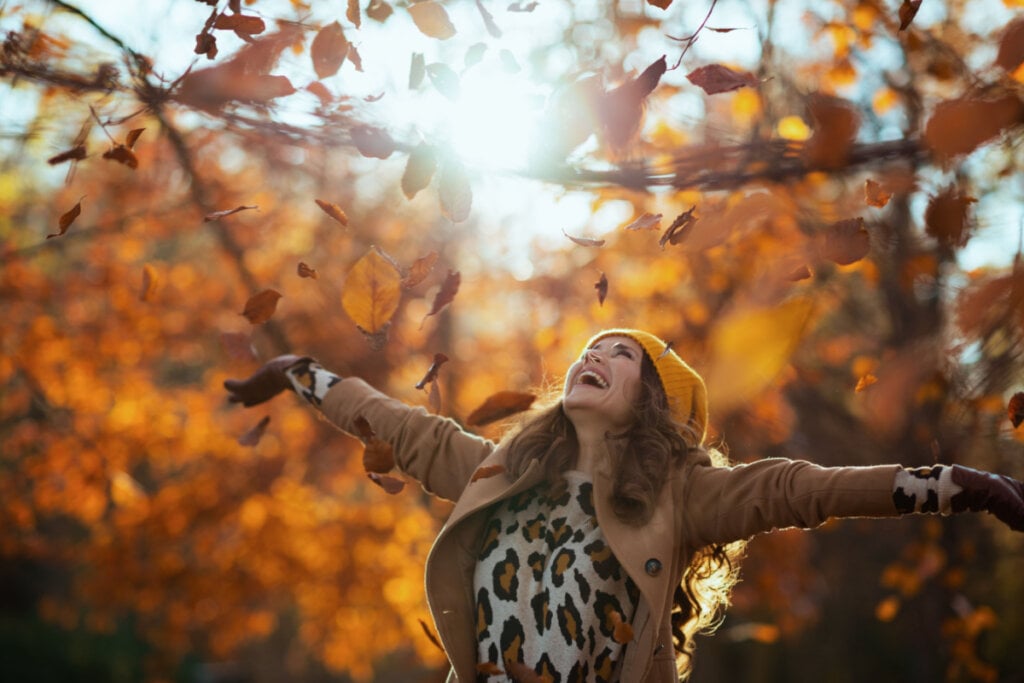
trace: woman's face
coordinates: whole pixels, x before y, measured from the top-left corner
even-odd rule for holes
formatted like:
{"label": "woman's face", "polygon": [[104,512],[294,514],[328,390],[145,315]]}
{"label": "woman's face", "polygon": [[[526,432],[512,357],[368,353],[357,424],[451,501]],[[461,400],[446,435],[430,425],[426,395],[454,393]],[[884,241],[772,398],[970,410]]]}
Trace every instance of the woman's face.
{"label": "woman's face", "polygon": [[644,354],[641,346],[631,338],[623,336],[609,336],[599,340],[591,347],[585,350],[580,358],[569,368],[563,393],[563,407],[568,417],[578,428],[585,422],[603,426],[604,431],[621,432],[630,426],[634,419],[634,407],[640,397],[641,387],[641,362]]}

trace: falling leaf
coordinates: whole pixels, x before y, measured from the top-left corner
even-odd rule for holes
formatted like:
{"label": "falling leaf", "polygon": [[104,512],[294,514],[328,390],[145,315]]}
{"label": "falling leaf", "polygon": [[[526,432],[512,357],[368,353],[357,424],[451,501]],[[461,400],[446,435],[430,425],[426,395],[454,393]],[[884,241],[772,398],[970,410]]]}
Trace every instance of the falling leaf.
{"label": "falling leaf", "polygon": [[376,95],[368,95],[363,98],[363,100],[370,103],[378,101],[384,97],[385,92],[383,91]]}
{"label": "falling leaf", "polygon": [[214,59],[218,53],[216,38],[208,32],[204,31],[195,36],[196,41],[196,45],[194,49],[195,54],[205,55],[210,60]]}
{"label": "falling leaf", "polygon": [[246,361],[251,361],[257,358],[256,352],[250,335],[242,333],[221,333],[220,340],[222,346],[229,357],[235,360]]}
{"label": "falling leaf", "polygon": [[857,262],[866,256],[870,249],[870,239],[868,231],[864,225],[864,218],[858,217],[853,219],[842,220],[832,224],[825,230],[821,251],[821,256],[840,265],[847,265]]}
{"label": "falling leaf", "polygon": [[424,376],[415,386],[416,389],[421,390],[429,383],[435,382],[439,370],[442,365],[450,359],[443,353],[437,352],[434,356],[433,361],[427,372]]}
{"label": "falling leaf", "polygon": [[697,205],[694,205],[688,210],[678,215],[670,226],[663,234],[659,240],[660,247],[664,249],[666,243],[675,245],[682,241],[697,221],[693,214]]}
{"label": "falling leaf", "polygon": [[899,31],[905,30],[913,20],[921,4],[921,0],[903,0],[898,12],[900,21]]}
{"label": "falling leaf", "polygon": [[639,131],[644,111],[646,99],[656,87],[667,68],[666,58],[663,56],[645,69],[639,76],[604,94],[600,99],[598,110],[604,140],[612,150],[622,150],[627,148]]}
{"label": "falling leaf", "polygon": [[450,20],[446,10],[443,6],[433,0],[426,0],[409,5],[408,9],[417,28],[424,34],[430,37],[445,40],[455,35],[456,31]]}
{"label": "falling leaf", "polygon": [[124,143],[127,148],[132,149],[141,135],[145,130],[145,128],[138,128],[130,130],[126,136],[125,143]]}
{"label": "falling leaf", "polygon": [[1003,130],[1019,124],[1020,119],[1024,112],[1024,103],[1016,95],[1008,94],[1000,97],[990,98],[968,97],[944,101],[936,105],[925,127],[924,140],[940,161],[947,161],[957,156],[971,152],[982,144],[998,136]]}
{"label": "falling leaf", "polygon": [[359,3],[359,0],[348,0],[346,15],[347,20],[353,24],[357,29],[360,28],[361,22],[361,15]]}
{"label": "falling leaf", "polygon": [[660,222],[662,218],[662,214],[653,214],[645,212],[629,224],[625,226],[624,230],[648,230],[660,228]]}
{"label": "falling leaf", "polygon": [[505,466],[498,464],[495,465],[483,466],[475,470],[470,480],[471,483],[479,480],[493,477],[503,473],[506,471]]}
{"label": "falling leaf", "polygon": [[486,29],[493,38],[502,38],[502,32],[495,22],[490,12],[485,8],[480,0],[476,0],[476,6],[481,15]]}
{"label": "falling leaf", "polygon": [[859,129],[861,118],[856,106],[845,100],[830,95],[814,94],[808,100],[808,112],[813,131],[812,136],[804,143],[804,154],[810,166],[823,169],[839,168],[845,165]]}
{"label": "falling leaf", "polygon": [[404,289],[410,289],[418,285],[428,276],[439,256],[437,251],[432,251],[427,254],[416,259],[403,279],[400,286]]}
{"label": "falling leaf", "polygon": [[874,375],[869,373],[860,377],[855,387],[855,393],[860,393],[872,385],[878,382],[878,378]]}
{"label": "falling leaf", "polygon": [[411,59],[409,78],[409,90],[416,90],[421,85],[426,74],[425,59],[423,53],[413,52]]}
{"label": "falling leaf", "polygon": [[310,53],[314,69],[319,79],[323,79],[332,76],[338,72],[348,52],[349,43],[339,22],[335,21],[320,29],[312,42]]}
{"label": "falling leaf", "polygon": [[425,67],[426,73],[437,90],[448,99],[455,102],[459,99],[461,92],[460,84],[458,75],[449,67],[442,63],[431,63]]}
{"label": "falling leaf", "polygon": [[943,247],[950,248],[964,247],[969,239],[971,223],[969,219],[969,206],[976,202],[976,198],[961,193],[955,185],[950,185],[937,195],[931,198],[925,211],[924,220],[926,233],[936,239]]}
{"label": "falling leaf", "polygon": [[419,622],[425,634],[429,641],[435,645],[443,654],[445,651],[437,637],[429,628],[425,622],[421,619],[418,619]]}
{"label": "falling leaf", "polygon": [[687,79],[692,83],[703,89],[709,95],[732,91],[743,87],[756,86],[758,82],[756,76],[748,72],[733,70],[721,64],[710,64],[698,68],[687,74]]}
{"label": "falling leaf", "polygon": [[[352,63],[357,72],[364,72],[361,56],[357,48],[354,44],[350,44],[348,51],[348,60]],[[383,96],[383,92],[375,98],[379,99]]]}
{"label": "falling leaf", "polygon": [[102,157],[105,159],[116,161],[132,169],[138,168],[138,160],[133,151],[123,144],[118,144],[103,153]]}
{"label": "falling leaf", "polygon": [[329,216],[345,227],[348,225],[348,219],[346,214],[340,206],[334,203],[319,199],[315,199],[316,204]]}
{"label": "falling leaf", "polygon": [[405,485],[404,481],[396,478],[370,471],[367,475],[369,479],[382,488],[388,494],[394,495],[402,491]]}
{"label": "falling leaf", "polygon": [[60,216],[58,221],[59,227],[59,232],[57,233],[47,235],[46,239],[54,237],[63,236],[67,231],[71,225],[79,216],[81,212],[81,198],[75,206]]}
{"label": "falling leaf", "polygon": [[616,610],[612,610],[609,615],[611,623],[613,626],[613,640],[620,644],[626,644],[633,640],[634,634],[632,626],[627,622],[623,621],[622,614]]}
{"label": "falling leaf", "polygon": [[393,10],[389,4],[383,0],[371,0],[366,9],[366,15],[372,19],[379,22],[384,22],[393,12]]}
{"label": "falling leaf", "polygon": [[673,0],[647,0],[648,4],[663,10],[668,8],[671,4]]}
{"label": "falling leaf", "polygon": [[238,443],[243,446],[257,446],[271,420],[270,416],[264,416],[255,426],[237,439]]}
{"label": "falling leaf", "polygon": [[609,283],[605,273],[601,272],[598,282],[593,285],[597,292],[599,304],[602,306],[607,296]]}
{"label": "falling leaf", "polygon": [[658,356],[656,360],[659,360],[669,355],[672,351],[674,345],[673,341],[669,340],[665,345],[665,347]]}
{"label": "falling leaf", "polygon": [[573,242],[581,246],[588,247],[599,247],[604,245],[606,241],[603,239],[599,239],[570,236],[563,228],[562,233]]}
{"label": "falling leaf", "polygon": [[87,154],[86,146],[83,144],[78,144],[72,148],[51,157],[47,160],[47,164],[54,165],[70,160],[77,161],[85,158]]}
{"label": "falling leaf", "polygon": [[468,48],[464,60],[464,66],[467,69],[481,62],[487,49],[486,43],[478,42]]}
{"label": "falling leaf", "polygon": [[1014,73],[1024,61],[1024,17],[1019,17],[1008,24],[1002,36],[996,60],[996,64],[1009,73]]}
{"label": "falling leaf", "polygon": [[282,295],[278,292],[272,289],[268,289],[260,292],[249,298],[245,305],[242,315],[246,317],[251,324],[255,325],[264,323],[272,317],[276,310],[277,303]]}
{"label": "falling leaf", "polygon": [[242,211],[249,210],[254,210],[258,209],[258,206],[254,206],[241,205],[236,208],[208,213],[204,217],[204,222],[208,222],[215,221]]}
{"label": "falling leaf", "polygon": [[147,263],[143,266],[142,283],[139,297],[140,301],[148,302],[153,299],[158,283],[158,278],[156,270],[152,265]]}
{"label": "falling leaf", "polygon": [[1019,427],[1024,420],[1024,392],[1018,392],[1013,395],[1008,403],[1008,416],[1014,428]]}
{"label": "falling leaf", "polygon": [[434,298],[432,304],[430,311],[425,315],[420,327],[425,323],[426,319],[438,313],[452,302],[458,291],[461,280],[461,276],[459,272],[449,270],[444,282]]}
{"label": "falling leaf", "polygon": [[401,291],[401,275],[392,260],[374,246],[354,265],[347,275],[342,295],[342,306],[345,311],[367,338],[373,348],[378,351],[386,341],[387,329],[400,301]]}
{"label": "falling leaf", "polygon": [[260,17],[251,15],[244,15],[238,13],[234,14],[223,14],[219,15],[214,23],[213,27],[222,30],[230,30],[250,36],[262,33],[266,28],[265,23]]}
{"label": "falling leaf", "polygon": [[444,215],[455,224],[467,219],[471,211],[472,203],[472,191],[468,177],[462,165],[457,160],[449,159],[442,165],[439,178],[438,189],[441,210]]}
{"label": "falling leaf", "polygon": [[495,662],[481,662],[476,665],[477,672],[485,676],[501,676],[504,672]]}
{"label": "falling leaf", "polygon": [[510,391],[500,391],[490,396],[481,405],[471,412],[467,419],[467,424],[473,426],[483,426],[504,418],[529,409],[536,398],[534,394]]}
{"label": "falling leaf", "polygon": [[887,205],[893,193],[885,191],[882,185],[871,179],[865,180],[865,202],[869,205],[877,208],[881,208]]}
{"label": "falling leaf", "polygon": [[375,158],[386,159],[393,153],[396,147],[395,142],[388,132],[382,129],[364,125],[360,125],[352,128],[350,132],[353,143],[363,156]]}
{"label": "falling leaf", "polygon": [[299,277],[304,278],[318,279],[319,277],[317,270],[304,262],[299,262],[297,268],[297,273]]}
{"label": "falling leaf", "polygon": [[323,83],[319,81],[314,81],[307,85],[305,89],[315,95],[319,100],[322,106],[326,107],[334,101],[334,97]]}
{"label": "falling leaf", "polygon": [[401,180],[402,191],[407,198],[411,199],[429,184],[437,167],[437,162],[435,150],[431,145],[421,142],[411,151]]}

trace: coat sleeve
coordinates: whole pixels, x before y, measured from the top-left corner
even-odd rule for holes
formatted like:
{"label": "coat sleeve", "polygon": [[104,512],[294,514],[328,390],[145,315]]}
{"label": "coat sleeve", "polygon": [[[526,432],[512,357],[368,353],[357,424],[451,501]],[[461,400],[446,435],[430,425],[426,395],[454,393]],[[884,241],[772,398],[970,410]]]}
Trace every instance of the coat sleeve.
{"label": "coat sleeve", "polygon": [[496,447],[492,442],[467,432],[451,419],[431,414],[421,407],[413,407],[379,392],[360,378],[345,378],[329,390],[323,400],[321,411],[331,423],[350,434],[358,434],[353,422],[361,416],[367,421],[378,437],[390,443],[399,469],[419,481],[427,492],[449,500],[456,500],[461,494],[477,466]]}
{"label": "coat sleeve", "polygon": [[746,539],[759,533],[788,527],[813,528],[834,517],[894,517],[900,515],[893,501],[893,485],[899,465],[887,465],[864,467],[824,467],[805,461],[772,458],[733,467],[698,466],[691,468],[684,501],[684,524],[696,547]]}

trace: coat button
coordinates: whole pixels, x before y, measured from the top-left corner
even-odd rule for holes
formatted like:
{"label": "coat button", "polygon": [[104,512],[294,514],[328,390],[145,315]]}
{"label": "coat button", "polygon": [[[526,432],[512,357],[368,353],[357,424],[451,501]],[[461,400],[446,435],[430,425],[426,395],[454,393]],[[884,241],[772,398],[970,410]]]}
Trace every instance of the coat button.
{"label": "coat button", "polygon": [[645,570],[648,575],[654,577],[659,575],[662,569],[662,563],[658,559],[652,558],[646,561],[645,566]]}

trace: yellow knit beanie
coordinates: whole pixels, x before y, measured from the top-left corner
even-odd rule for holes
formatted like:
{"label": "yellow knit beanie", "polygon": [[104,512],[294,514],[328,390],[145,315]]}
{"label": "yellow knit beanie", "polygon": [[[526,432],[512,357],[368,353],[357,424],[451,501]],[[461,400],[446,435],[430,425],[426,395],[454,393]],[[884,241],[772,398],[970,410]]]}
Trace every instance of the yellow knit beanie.
{"label": "yellow knit beanie", "polygon": [[672,415],[680,424],[692,424],[701,443],[706,435],[708,418],[707,395],[705,384],[701,376],[685,362],[657,336],[640,330],[617,328],[602,331],[592,337],[587,343],[586,348],[590,347],[599,340],[611,336],[623,336],[633,339],[643,348],[653,363],[666,393]]}

